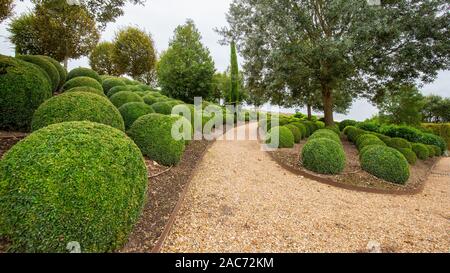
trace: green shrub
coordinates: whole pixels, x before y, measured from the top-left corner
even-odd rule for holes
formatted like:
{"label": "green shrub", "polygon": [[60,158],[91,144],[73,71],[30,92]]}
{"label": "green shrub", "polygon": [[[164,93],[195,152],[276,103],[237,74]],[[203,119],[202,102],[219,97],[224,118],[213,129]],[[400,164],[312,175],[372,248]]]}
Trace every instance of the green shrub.
{"label": "green shrub", "polygon": [[367,132],[367,133],[359,135],[356,140],[355,143],[355,144],[358,148],[363,140],[364,141],[367,139],[379,139],[378,137]]}
{"label": "green shrub", "polygon": [[33,64],[13,58],[0,55],[0,129],[5,130],[29,131],[33,114],[40,104],[52,96],[52,91],[50,83],[47,79],[47,75],[37,66]]}
{"label": "green shrub", "polygon": [[142,91],[142,90],[139,86],[133,85],[127,85],[127,86],[130,91],[137,92]]}
{"label": "green shrub", "polygon": [[173,124],[178,120],[178,117],[154,113],[143,116],[137,119],[133,124],[128,132],[130,136],[140,148],[143,154],[163,165],[169,166],[178,164],[185,150],[185,142],[183,139],[177,140],[173,138],[171,132]]}
{"label": "green shrub", "polygon": [[67,90],[71,89],[75,87],[89,87],[97,89],[103,92],[103,89],[101,84],[96,81],[96,80],[89,77],[78,77],[70,80],[65,83],[62,88],[64,91]]}
{"label": "green shrub", "polygon": [[88,122],[69,122],[52,125],[33,133],[10,150],[0,163],[0,197],[2,204],[0,208],[0,236],[8,239],[11,243],[10,252],[66,252],[67,243],[74,241],[80,243],[83,252],[110,252],[120,248],[128,241],[128,236],[141,213],[144,203],[148,181],[146,167],[142,156],[137,146],[121,131],[101,124]]}
{"label": "green shrub", "polygon": [[150,91],[153,89],[149,86],[144,84],[139,84],[138,86],[140,87],[142,91]]}
{"label": "green shrub", "polygon": [[294,140],[295,142],[294,136],[290,129],[284,126],[275,126],[277,127],[272,127],[268,133],[266,138],[266,142],[270,148],[290,148],[294,147]]}
{"label": "green shrub", "polygon": [[331,139],[327,138],[317,138],[315,139],[310,139],[304,146],[301,155],[303,166],[307,169],[317,173],[324,174],[338,174],[342,172],[345,168],[346,160],[345,154],[343,148],[341,144]]}
{"label": "green shrub", "polygon": [[152,107],[148,105],[143,102],[131,102],[123,105],[118,109],[122,116],[124,120],[126,129],[130,128],[133,123],[140,117],[149,114],[154,113],[154,111]]}
{"label": "green shrub", "polygon": [[360,152],[366,147],[374,145],[385,146],[387,146],[383,141],[378,138],[365,138],[367,139],[363,139],[357,147]]}
{"label": "green shrub", "polygon": [[54,91],[58,90],[58,87],[60,83],[60,77],[57,69],[51,62],[46,59],[39,56],[29,55],[18,55],[17,58],[27,62],[32,63],[40,67],[48,77],[49,80],[52,87],[52,91]]}
{"label": "green shrub", "polygon": [[419,143],[413,143],[412,145],[412,149],[415,153],[419,159],[423,160],[427,160],[429,157],[429,152],[427,146],[423,144]]}
{"label": "green shrub", "polygon": [[324,129],[325,127],[325,123],[321,121],[316,121],[315,124],[317,129]]}
{"label": "green shrub", "polygon": [[410,143],[406,140],[402,138],[391,138],[391,139],[388,144],[388,146],[396,149],[405,148],[411,149],[412,147],[411,143]]}
{"label": "green shrub", "polygon": [[160,97],[155,97],[155,96],[151,94],[148,94],[143,97],[144,102],[149,105],[152,105],[158,102],[162,102],[163,100],[162,101]]}
{"label": "green shrub", "polygon": [[105,95],[106,93],[107,95],[110,90],[110,89],[116,86],[126,86],[126,85],[121,79],[115,78],[108,78],[102,81],[104,82],[102,84]]}
{"label": "green shrub", "polygon": [[318,128],[317,127],[313,121],[302,121],[302,125],[303,123],[308,129],[309,136],[315,132]]}
{"label": "green shrub", "polygon": [[116,87],[112,87],[107,93],[107,96],[110,97],[111,97],[117,93],[119,92],[126,91],[131,91],[128,86],[114,86]]}
{"label": "green shrub", "polygon": [[152,107],[155,111],[157,113],[168,115],[170,115],[172,111],[172,106],[169,104],[165,102],[157,102],[151,105]]}
{"label": "green shrub", "polygon": [[391,137],[378,133],[374,132],[368,132],[371,134],[376,136],[386,144],[387,144],[391,141]]}
{"label": "green shrub", "polygon": [[344,121],[340,122],[339,127],[340,131],[342,131],[348,126],[356,126],[356,125],[358,122],[354,120],[342,120]]}
{"label": "green shrub", "polygon": [[440,146],[438,145],[442,151],[441,155],[450,145],[450,123],[441,123],[439,124],[423,124],[424,127],[430,130],[436,135],[440,136],[444,141],[446,144],[444,148],[444,149]]}
{"label": "green shrub", "polygon": [[356,127],[362,130],[367,131],[373,132],[377,132],[379,128],[379,125],[377,123],[371,122],[359,122],[361,123],[357,123]]}
{"label": "green shrub", "polygon": [[299,143],[300,142],[302,138],[302,134],[299,128],[298,129],[295,125],[289,124],[284,127],[286,127],[290,130],[291,130],[292,133],[294,137],[294,141],[295,143]]}
{"label": "green shrub", "polygon": [[127,103],[134,102],[144,102],[142,98],[137,94],[134,93],[130,91],[122,91],[115,94],[111,97],[110,96],[110,101],[118,108]]}
{"label": "green shrub", "polygon": [[338,126],[336,125],[332,126],[327,126],[324,128],[332,131],[339,136],[341,135],[341,133]]}
{"label": "green shrub", "polygon": [[435,145],[430,145],[434,148],[434,152],[435,156],[441,156],[443,154],[440,148],[441,147],[439,147]]}
{"label": "green shrub", "polygon": [[390,137],[395,138],[403,138],[411,142],[419,142],[420,139],[423,133],[419,130],[415,128],[410,126],[406,126],[402,125],[403,126],[391,125],[385,125],[385,126],[380,127],[379,132]]}
{"label": "green shrub", "polygon": [[305,125],[299,122],[294,122],[290,124],[295,126],[301,131],[302,139],[306,137],[307,137],[307,129]]}
{"label": "green shrub", "polygon": [[79,67],[74,69],[73,69],[69,72],[67,76],[67,80],[70,80],[77,77],[88,77],[94,79],[101,84],[102,84],[103,81],[96,71],[93,70],[88,68]]}
{"label": "green shrub", "polygon": [[415,153],[410,149],[406,148],[399,148],[398,151],[402,153],[405,158],[408,162],[409,164],[414,165],[417,161],[417,157]]}
{"label": "green shrub", "polygon": [[409,178],[410,174],[409,167],[408,163],[404,156],[400,152],[395,149],[388,147],[376,145],[371,145],[373,146],[368,146],[364,149],[362,151],[360,155],[361,166],[364,170],[377,177],[385,180],[391,182],[399,184],[405,184]]}
{"label": "green shrub", "polygon": [[428,149],[429,157],[431,158],[436,156],[434,147],[432,146],[434,145],[426,145],[427,149]]}
{"label": "green shrub", "polygon": [[52,124],[71,121],[90,121],[105,124],[118,129],[124,131],[124,122],[118,110],[104,97],[95,94],[84,92],[69,92],[53,97],[42,104],[35,112],[32,123],[32,127],[33,131],[37,130]]}
{"label": "green shrub", "polygon": [[332,130],[326,129],[319,129],[310,136],[309,139],[310,140],[318,138],[327,138],[336,141],[337,143],[341,143],[340,137],[334,132]]}
{"label": "green shrub", "polygon": [[366,134],[366,131],[363,130],[352,126],[348,126],[347,128],[346,126],[345,132],[347,136],[347,137],[351,142],[355,143],[357,139],[360,135]]}
{"label": "green shrub", "polygon": [[36,55],[42,58],[43,58],[52,63],[57,70],[60,78],[60,81],[58,87],[58,91],[63,86],[66,81],[67,77],[67,71],[61,64],[61,63],[50,57],[42,55]]}
{"label": "green shrub", "polygon": [[95,94],[105,97],[107,96],[100,90],[95,88],[83,86],[78,86],[80,87],[75,87],[65,91],[65,93],[70,92],[86,92]]}
{"label": "green shrub", "polygon": [[442,151],[446,151],[447,150],[447,146],[444,140],[440,137],[436,135],[427,133],[424,133],[418,142],[428,145],[434,145],[439,147]]}

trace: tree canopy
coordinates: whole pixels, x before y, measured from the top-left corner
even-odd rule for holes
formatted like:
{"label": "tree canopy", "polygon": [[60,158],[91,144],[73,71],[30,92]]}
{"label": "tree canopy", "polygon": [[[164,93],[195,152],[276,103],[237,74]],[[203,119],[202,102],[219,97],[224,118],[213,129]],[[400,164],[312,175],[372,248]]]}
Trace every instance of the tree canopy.
{"label": "tree canopy", "polygon": [[0,1],[0,23],[4,20],[10,16],[11,16],[13,7],[13,0],[4,0]]}
{"label": "tree canopy", "polygon": [[450,98],[444,98],[440,96],[436,95],[429,95],[424,98],[424,107],[422,110],[423,121],[431,123],[446,122],[450,122]]}
{"label": "tree canopy", "polygon": [[114,48],[114,44],[110,42],[102,42],[98,43],[91,53],[89,57],[89,63],[92,69],[101,74],[106,75],[119,76],[120,74],[116,65],[113,60]]}

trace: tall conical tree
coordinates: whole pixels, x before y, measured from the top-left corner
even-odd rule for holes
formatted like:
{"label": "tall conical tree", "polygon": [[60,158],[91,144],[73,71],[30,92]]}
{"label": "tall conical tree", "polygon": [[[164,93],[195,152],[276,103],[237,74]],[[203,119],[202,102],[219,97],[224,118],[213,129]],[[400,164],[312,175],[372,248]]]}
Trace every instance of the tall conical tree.
{"label": "tall conical tree", "polygon": [[239,104],[239,73],[238,64],[235,41],[233,40],[231,43],[231,75],[230,80],[231,78],[230,99],[230,104],[232,104],[236,106]]}

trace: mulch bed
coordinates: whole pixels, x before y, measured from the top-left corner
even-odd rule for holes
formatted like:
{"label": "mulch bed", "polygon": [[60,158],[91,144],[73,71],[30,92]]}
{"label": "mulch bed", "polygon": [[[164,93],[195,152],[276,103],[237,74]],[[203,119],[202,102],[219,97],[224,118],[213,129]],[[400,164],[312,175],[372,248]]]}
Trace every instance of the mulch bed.
{"label": "mulch bed", "polygon": [[269,152],[273,159],[281,165],[286,167],[294,171],[302,172],[318,178],[318,182],[321,178],[330,180],[338,186],[341,185],[345,188],[364,191],[377,190],[388,193],[409,193],[414,194],[421,191],[424,183],[431,172],[432,168],[438,159],[436,158],[429,159],[425,161],[417,160],[416,164],[410,167],[411,176],[405,185],[394,184],[378,178],[368,173],[361,168],[359,158],[359,153],[356,147],[346,139],[342,139],[344,150],[346,154],[347,162],[346,166],[342,174],[336,175],[323,175],[314,173],[303,168],[300,158],[301,151],[307,140],[304,140],[291,149],[279,149],[275,151]]}

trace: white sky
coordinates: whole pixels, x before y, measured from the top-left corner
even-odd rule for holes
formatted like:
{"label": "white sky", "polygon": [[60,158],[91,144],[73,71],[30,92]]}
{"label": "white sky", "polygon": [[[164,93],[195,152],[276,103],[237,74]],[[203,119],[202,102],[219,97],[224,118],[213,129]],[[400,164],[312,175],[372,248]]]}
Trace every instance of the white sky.
{"label": "white sky", "polygon": [[[232,0],[148,0],[145,6],[139,6],[127,5],[125,9],[125,15],[121,17],[114,23],[109,24],[106,29],[102,34],[101,40],[111,41],[115,33],[120,27],[129,26],[137,26],[151,33],[155,42],[158,53],[167,48],[169,40],[173,35],[175,27],[185,22],[188,18],[193,19],[203,38],[203,43],[208,47],[215,62],[217,71],[223,71],[229,66],[229,47],[217,44],[220,37],[213,29],[227,25],[225,15]],[[352,108],[347,116],[337,115],[335,119],[340,120],[346,118],[361,120],[368,118],[377,113],[377,109],[367,102],[359,100],[355,101]],[[432,93],[444,96],[450,96],[450,71],[442,71],[434,83],[424,86],[422,90],[424,94],[428,94]],[[0,25],[0,54],[7,55],[14,55],[14,47],[9,41],[7,27],[9,20],[7,20]],[[15,15],[19,15],[31,7],[30,0],[22,2],[16,1]],[[69,64],[69,68],[80,66],[88,66],[88,62],[87,58],[82,58],[78,60],[72,60]],[[281,109],[281,111],[288,112],[293,111],[290,109]]]}

